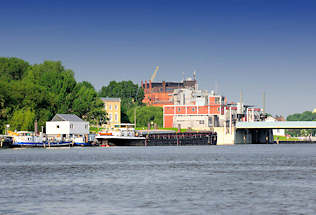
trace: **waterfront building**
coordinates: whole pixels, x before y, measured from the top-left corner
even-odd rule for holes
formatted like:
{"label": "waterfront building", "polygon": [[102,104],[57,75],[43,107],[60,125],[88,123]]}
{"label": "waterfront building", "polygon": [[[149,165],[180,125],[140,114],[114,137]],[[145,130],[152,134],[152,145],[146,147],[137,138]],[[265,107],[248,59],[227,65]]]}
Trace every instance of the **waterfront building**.
{"label": "waterfront building", "polygon": [[114,98],[102,97],[101,99],[104,103],[104,108],[108,115],[107,114],[108,119],[107,124],[109,126],[113,126],[116,124],[120,124],[121,122],[121,99],[119,98]]}
{"label": "waterfront building", "polygon": [[141,81],[141,86],[144,91],[144,98],[142,102],[148,105],[164,107],[162,106],[167,105],[172,105],[173,103],[172,99],[172,95],[176,89],[197,89],[197,82],[194,74],[194,78],[187,78],[187,79],[180,82],[168,82],[164,81],[160,82],[152,82],[150,79],[147,83],[147,79],[145,82]]}
{"label": "waterfront building", "polygon": [[247,106],[240,103],[235,103],[227,104],[227,100],[226,97],[217,94],[213,91],[209,92],[195,89],[175,89],[171,97],[172,105],[163,105],[163,124],[165,128],[189,128],[199,130],[208,130],[217,127],[221,127],[231,131],[237,121],[246,121],[251,122],[260,120],[262,116],[262,110],[251,106]]}
{"label": "waterfront building", "polygon": [[89,134],[89,122],[87,122],[78,117],[77,115],[73,114],[56,114],[51,121],[46,122],[46,133],[48,138],[53,137],[59,139],[72,139],[78,137],[82,137]]}
{"label": "waterfront building", "polygon": [[226,99],[224,96],[216,95],[213,91],[209,94],[208,91],[204,91],[190,88],[192,89],[175,89],[171,96],[172,104],[163,106],[164,120],[164,127],[168,128],[175,127],[187,128],[198,129],[208,129],[211,127],[218,126],[223,123],[221,122],[224,115],[224,106],[226,103]]}

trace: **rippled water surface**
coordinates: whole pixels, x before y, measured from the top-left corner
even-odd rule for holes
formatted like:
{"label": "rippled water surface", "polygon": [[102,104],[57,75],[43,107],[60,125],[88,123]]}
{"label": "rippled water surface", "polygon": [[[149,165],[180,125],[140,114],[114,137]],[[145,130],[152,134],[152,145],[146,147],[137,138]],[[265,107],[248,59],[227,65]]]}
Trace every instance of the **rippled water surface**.
{"label": "rippled water surface", "polygon": [[139,215],[170,214],[190,215],[195,214],[316,214],[316,144],[304,145],[257,145],[162,147],[128,147],[94,148],[36,149],[0,149],[0,214],[135,214]]}

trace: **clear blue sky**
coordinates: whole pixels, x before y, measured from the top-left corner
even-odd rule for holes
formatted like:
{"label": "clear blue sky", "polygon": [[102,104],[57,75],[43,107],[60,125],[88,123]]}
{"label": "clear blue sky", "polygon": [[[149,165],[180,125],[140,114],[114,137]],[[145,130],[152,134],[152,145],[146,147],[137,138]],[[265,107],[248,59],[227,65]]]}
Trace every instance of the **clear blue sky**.
{"label": "clear blue sky", "polygon": [[214,89],[216,84],[219,92],[228,97],[228,101],[238,101],[241,89],[246,103],[262,106],[262,93],[266,91],[266,106],[269,113],[286,115],[316,108],[316,42],[316,1],[264,0],[200,1],[143,0],[114,1],[78,1],[13,0],[1,2],[0,13],[0,56],[19,57],[31,63],[40,63],[46,60],[60,60],[65,67],[73,70],[78,81],[87,80],[99,89],[111,80],[131,80],[138,83],[142,80],[149,79],[156,66],[161,66],[155,80],[182,81],[183,73],[187,76],[192,75],[193,69],[197,71],[198,80],[202,89]]}

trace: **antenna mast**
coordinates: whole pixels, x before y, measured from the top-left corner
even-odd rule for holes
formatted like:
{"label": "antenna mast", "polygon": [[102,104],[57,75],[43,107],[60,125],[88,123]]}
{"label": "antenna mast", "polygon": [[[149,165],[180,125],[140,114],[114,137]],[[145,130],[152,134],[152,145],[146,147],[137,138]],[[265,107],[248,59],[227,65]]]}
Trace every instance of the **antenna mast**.
{"label": "antenna mast", "polygon": [[265,97],[265,92],[263,92],[263,114],[265,114],[266,110],[266,97],[265,99],[266,95]]}

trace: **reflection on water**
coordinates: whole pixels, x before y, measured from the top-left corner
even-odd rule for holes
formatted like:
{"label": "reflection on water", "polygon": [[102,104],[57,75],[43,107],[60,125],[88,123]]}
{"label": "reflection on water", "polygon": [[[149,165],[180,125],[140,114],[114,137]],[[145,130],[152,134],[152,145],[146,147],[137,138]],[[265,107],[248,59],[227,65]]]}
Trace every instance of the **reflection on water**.
{"label": "reflection on water", "polygon": [[0,214],[147,214],[263,214],[315,214],[316,208],[316,144],[296,145],[246,145],[224,146],[148,147],[79,148],[45,149],[0,150]]}

